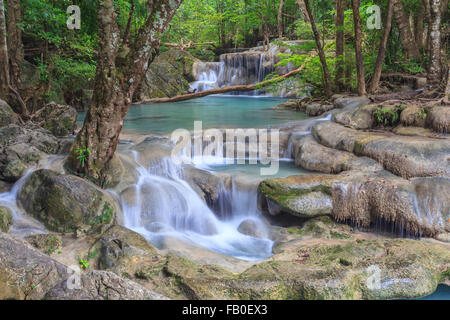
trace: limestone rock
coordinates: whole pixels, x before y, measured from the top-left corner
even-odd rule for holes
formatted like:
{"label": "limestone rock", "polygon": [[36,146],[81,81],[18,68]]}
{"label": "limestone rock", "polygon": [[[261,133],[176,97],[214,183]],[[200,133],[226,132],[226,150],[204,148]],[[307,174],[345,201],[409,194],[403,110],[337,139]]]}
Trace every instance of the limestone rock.
{"label": "limestone rock", "polygon": [[[107,271],[93,271],[87,274],[79,274],[80,283],[76,284],[74,272],[33,247],[25,241],[19,240],[0,232],[0,300],[6,299],[33,300],[43,299],[60,300],[80,300],[85,299],[92,300],[119,299],[128,300],[165,299],[165,297],[148,290],[138,284]],[[68,287],[68,282],[73,285]]]}
{"label": "limestone rock", "polygon": [[137,96],[137,100],[147,100],[152,98],[171,97],[182,94],[187,93],[189,88],[189,82],[193,81],[192,68],[193,63],[200,60],[195,58],[187,52],[183,50],[172,49],[159,55],[151,64],[146,74]]}
{"label": "limestone rock", "polygon": [[450,176],[450,169],[448,155],[450,152],[450,141],[447,139],[435,139],[419,137],[395,136],[382,133],[373,134],[346,128],[335,123],[329,122],[319,122],[314,125],[312,129],[313,136],[323,145],[332,148],[355,153],[357,155],[369,157],[375,160],[384,166],[388,170],[404,178],[434,176]]}
{"label": "limestone rock", "polygon": [[19,122],[18,115],[14,113],[12,109],[5,101],[0,99],[0,127],[6,126],[10,124],[15,124]]}
{"label": "limestone rock", "polygon": [[267,232],[265,226],[260,222],[255,220],[249,219],[245,219],[247,220],[242,221],[239,226],[238,229],[239,232],[246,235],[257,238],[267,238]]}
{"label": "limestone rock", "polygon": [[411,105],[409,106],[408,106],[401,112],[400,117],[400,121],[402,125],[406,126],[425,127],[425,124],[427,116],[427,110],[424,108],[415,105]]}
{"label": "limestone rock", "polygon": [[362,106],[369,104],[371,100],[365,97],[340,97],[336,99],[335,98],[334,103],[336,108],[344,109],[348,110],[355,109]]}
{"label": "limestone rock", "polygon": [[450,107],[448,106],[443,106],[441,107],[434,107],[429,110],[427,114],[427,118],[426,121],[429,126],[435,131],[439,133],[449,133],[450,131]]}
{"label": "limestone rock", "polygon": [[25,172],[29,168],[36,164],[47,154],[60,154],[67,151],[67,144],[66,140],[62,140],[57,138],[48,131],[38,126],[34,125],[20,126],[13,124],[0,128],[0,179],[12,182],[17,181]]}
{"label": "limestone rock", "polygon": [[376,171],[384,169],[375,161],[366,157],[358,157],[351,153],[326,147],[318,143],[309,135],[304,135],[295,140],[294,141],[294,156],[296,165],[311,171],[316,171],[324,173],[339,173],[343,171],[355,170],[368,171]]}
{"label": "limestone rock", "polygon": [[312,103],[313,104],[308,104],[305,111],[308,116],[317,116],[322,115],[322,114],[335,108],[334,105],[330,104],[326,104]]}
{"label": "limestone rock", "polygon": [[19,202],[27,212],[45,224],[49,230],[57,232],[72,232],[76,231],[89,232],[95,232],[109,225],[113,222],[117,210],[110,196],[93,184],[75,176],[60,174],[50,170],[41,169],[32,173],[20,190],[18,196]]}
{"label": "limestone rock", "polygon": [[46,105],[39,111],[35,121],[39,122],[42,127],[50,131],[56,136],[66,136],[73,133],[76,124],[77,116],[77,112],[72,106],[58,104],[54,102],[51,102]]}
{"label": "limestone rock", "polygon": [[11,226],[13,217],[11,209],[10,209],[6,207],[0,206],[0,231],[4,232],[8,232],[10,227]]}
{"label": "limestone rock", "polygon": [[369,129],[374,127],[375,123],[373,115],[373,112],[377,106],[373,105],[365,105],[358,108],[354,109],[339,111],[333,114],[333,121],[343,125],[352,127],[356,129]]}
{"label": "limestone rock", "polygon": [[39,234],[37,235],[32,235],[25,238],[26,242],[27,241],[34,247],[49,255],[53,254],[56,251],[62,247],[62,239],[60,235],[56,234]]}

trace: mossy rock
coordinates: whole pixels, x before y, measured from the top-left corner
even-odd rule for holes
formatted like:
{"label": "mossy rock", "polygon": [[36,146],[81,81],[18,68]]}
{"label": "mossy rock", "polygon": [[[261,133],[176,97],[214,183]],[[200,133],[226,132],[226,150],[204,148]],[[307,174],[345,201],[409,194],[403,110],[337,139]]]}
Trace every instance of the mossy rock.
{"label": "mossy rock", "polygon": [[0,127],[2,127],[11,124],[15,124],[19,122],[18,116],[17,116],[9,105],[4,101],[0,99]]}
{"label": "mossy rock", "polygon": [[13,215],[11,209],[10,209],[6,207],[0,207],[0,230],[5,233],[8,232],[10,227],[12,223]]}
{"label": "mossy rock", "polygon": [[34,235],[26,237],[25,240],[27,241],[34,247],[49,255],[53,254],[54,253],[59,249],[62,247],[62,239],[60,235],[56,234],[37,234],[39,235]]}
{"label": "mossy rock", "polygon": [[78,231],[90,233],[100,231],[113,223],[117,210],[110,196],[93,184],[75,176],[60,174],[50,170],[41,169],[32,173],[19,192],[18,197],[19,202],[27,212],[45,224],[49,230],[57,232],[73,232]]}

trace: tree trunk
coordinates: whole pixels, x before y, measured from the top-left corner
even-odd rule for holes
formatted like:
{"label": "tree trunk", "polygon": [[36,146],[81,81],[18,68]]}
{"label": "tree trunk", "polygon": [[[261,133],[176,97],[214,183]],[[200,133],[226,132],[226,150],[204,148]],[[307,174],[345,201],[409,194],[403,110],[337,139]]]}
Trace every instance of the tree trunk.
{"label": "tree trunk", "polygon": [[7,39],[6,37],[7,33],[5,16],[5,12],[4,1],[0,0],[0,98],[1,98],[7,101],[9,100],[9,89],[10,79],[9,62],[7,46]]}
{"label": "tree trunk", "polygon": [[430,61],[427,79],[427,84],[431,87],[435,87],[439,85],[441,77],[441,36],[440,28],[441,22],[441,5],[440,0],[430,0],[430,18],[431,22],[430,27],[430,40],[429,53]]}
{"label": "tree trunk", "polygon": [[8,12],[8,21],[7,25],[8,37],[8,52],[10,64],[11,85],[16,88],[20,88],[20,79],[22,63],[24,58],[23,46],[22,41],[22,30],[18,25],[21,21],[21,6],[19,0],[7,0]]}
{"label": "tree trunk", "polygon": [[366,90],[364,70],[363,62],[362,45],[362,37],[361,20],[359,11],[360,5],[360,0],[352,0],[352,8],[354,21],[355,39],[355,50],[357,73],[357,84],[358,94],[361,96],[366,95]]}
{"label": "tree trunk", "polygon": [[317,29],[314,18],[312,12],[309,0],[304,0],[306,12],[310,22],[318,51],[319,56],[322,66],[323,71],[324,87],[327,97],[331,97],[332,93],[331,86],[331,80],[327,64],[325,53],[322,44],[320,40],[320,35]]}
{"label": "tree trunk", "polygon": [[395,0],[394,7],[394,12],[395,20],[399,30],[399,34],[401,43],[406,58],[415,58],[419,56],[419,51],[417,47],[413,36],[411,30],[408,17],[405,12],[403,5],[402,0]]}
{"label": "tree trunk", "polygon": [[277,24],[278,34],[279,40],[281,40],[283,36],[283,15],[284,0],[280,0],[280,2],[278,10]]}
{"label": "tree trunk", "polygon": [[379,82],[383,66],[384,56],[385,58],[386,47],[389,36],[391,29],[392,24],[393,8],[393,4],[394,0],[388,0],[388,4],[387,13],[385,24],[380,42],[379,50],[376,63],[374,72],[369,92],[374,93],[378,90]]}
{"label": "tree trunk", "polygon": [[[121,41],[113,0],[100,0],[99,4],[98,19],[98,30],[99,48],[93,98],[82,128],[74,141],[68,159],[68,164],[75,173],[86,176],[100,185],[104,184],[107,165],[113,156],[116,149],[124,118],[129,109],[134,93],[160,45],[160,38],[180,4],[183,0],[155,0],[149,8],[148,16],[132,42],[129,53],[124,57],[118,57]],[[79,159],[80,154],[85,158],[84,165]]]}
{"label": "tree trunk", "polygon": [[344,81],[345,73],[344,66],[345,68],[344,52],[345,48],[344,35],[344,22],[345,0],[336,0],[336,59],[337,59],[336,63],[336,67],[335,84],[339,92],[343,91],[345,87]]}
{"label": "tree trunk", "polygon": [[450,104],[450,62],[448,62],[447,82],[445,91],[444,100],[443,98],[444,103],[449,104]]}
{"label": "tree trunk", "polygon": [[415,39],[417,46],[421,49],[423,48],[424,44],[423,33],[424,35],[424,23],[425,17],[424,12],[425,8],[423,3],[422,0],[419,4],[419,9],[415,16],[415,27],[416,25]]}
{"label": "tree trunk", "polygon": [[305,0],[297,0],[297,2],[304,16],[305,20],[305,21],[309,23],[310,22],[306,7]]}

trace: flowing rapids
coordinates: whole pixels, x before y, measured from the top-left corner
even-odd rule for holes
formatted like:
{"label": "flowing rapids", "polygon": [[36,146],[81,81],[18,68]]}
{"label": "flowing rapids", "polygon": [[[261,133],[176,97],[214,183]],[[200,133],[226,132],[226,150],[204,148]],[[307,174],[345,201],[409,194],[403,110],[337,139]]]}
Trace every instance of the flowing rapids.
{"label": "flowing rapids", "polygon": [[[141,234],[157,246],[166,237],[174,237],[189,243],[201,246],[216,252],[248,260],[257,260],[269,257],[272,253],[273,241],[267,238],[256,238],[240,233],[237,228],[245,220],[250,219],[263,229],[265,227],[257,207],[256,190],[248,191],[236,190],[236,186],[231,192],[224,189],[221,192],[221,200],[228,203],[222,206],[224,212],[218,212],[217,216],[202,200],[199,196],[183,178],[183,169],[173,164],[168,157],[156,163],[152,163],[148,168],[138,165],[139,180],[135,186],[136,196],[133,205],[121,198],[125,226]],[[137,152],[135,154],[136,161],[139,165]]]}

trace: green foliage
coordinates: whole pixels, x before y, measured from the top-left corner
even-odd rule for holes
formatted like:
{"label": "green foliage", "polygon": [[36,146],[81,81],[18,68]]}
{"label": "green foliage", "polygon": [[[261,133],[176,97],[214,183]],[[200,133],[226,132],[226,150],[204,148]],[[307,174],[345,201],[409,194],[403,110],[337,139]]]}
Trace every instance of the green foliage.
{"label": "green foliage", "polygon": [[89,263],[87,259],[83,259],[79,258],[78,260],[80,267],[84,270],[88,269],[90,264]]}
{"label": "green foliage", "polygon": [[393,108],[383,108],[380,106],[376,108],[373,112],[373,114],[375,117],[376,122],[380,125],[387,126],[392,126],[396,125],[399,121],[399,116],[401,112],[405,109],[405,106],[401,105],[400,105]]}
{"label": "green foliage", "polygon": [[87,160],[88,155],[90,155],[92,154],[91,150],[87,147],[83,148],[78,147],[75,152],[78,154],[77,158],[80,162],[84,169],[85,163]]}
{"label": "green foliage", "polygon": [[427,115],[427,111],[426,108],[421,108],[418,112],[418,116],[422,118],[422,119],[426,119]]}

